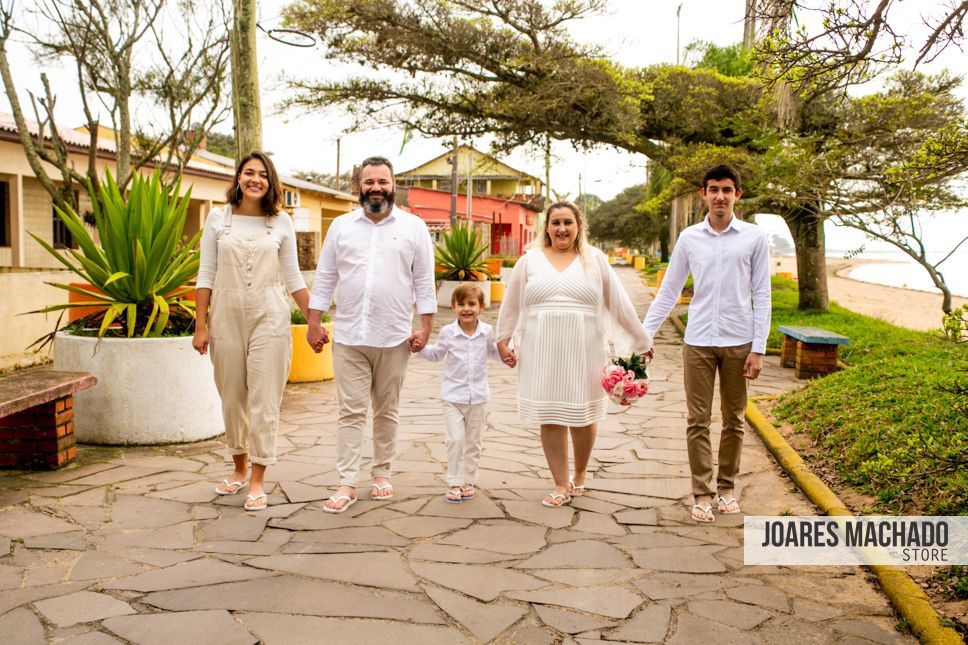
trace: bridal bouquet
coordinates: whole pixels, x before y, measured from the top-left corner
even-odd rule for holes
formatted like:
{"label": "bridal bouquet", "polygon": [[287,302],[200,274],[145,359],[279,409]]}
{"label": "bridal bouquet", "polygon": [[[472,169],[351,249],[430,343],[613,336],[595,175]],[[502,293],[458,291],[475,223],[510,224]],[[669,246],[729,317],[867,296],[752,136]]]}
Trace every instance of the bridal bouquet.
{"label": "bridal bouquet", "polygon": [[629,406],[647,393],[649,388],[647,365],[642,355],[633,354],[627,358],[618,358],[612,363],[603,367],[602,386],[611,401],[622,406]]}

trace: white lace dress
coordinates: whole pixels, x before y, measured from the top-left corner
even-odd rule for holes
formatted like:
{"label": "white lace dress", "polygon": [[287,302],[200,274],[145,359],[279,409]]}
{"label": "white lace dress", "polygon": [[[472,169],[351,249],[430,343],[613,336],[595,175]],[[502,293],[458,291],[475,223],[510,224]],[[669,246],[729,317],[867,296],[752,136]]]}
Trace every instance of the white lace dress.
{"label": "white lace dress", "polygon": [[[577,258],[562,271],[558,271],[540,249],[534,249],[521,258],[510,281],[498,324],[498,339],[509,338],[513,333],[519,368],[518,409],[522,421],[531,424],[554,424],[572,427],[586,426],[604,418],[607,400],[601,385],[601,371],[607,360],[607,347],[604,318],[613,318],[631,339],[636,351],[646,351],[651,344],[651,339],[641,326],[632,304],[613,271],[597,257]],[[612,296],[603,300],[603,293],[608,293]],[[615,302],[617,307],[608,307],[609,302]]]}

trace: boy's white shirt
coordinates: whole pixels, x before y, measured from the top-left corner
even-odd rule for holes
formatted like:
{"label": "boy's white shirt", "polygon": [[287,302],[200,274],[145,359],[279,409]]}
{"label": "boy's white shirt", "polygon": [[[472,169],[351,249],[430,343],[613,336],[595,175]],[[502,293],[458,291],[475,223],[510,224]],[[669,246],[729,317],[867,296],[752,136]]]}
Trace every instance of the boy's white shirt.
{"label": "boy's white shirt", "polygon": [[442,400],[457,404],[475,404],[484,402],[490,399],[490,391],[487,379],[487,358],[500,359],[492,326],[482,321],[478,321],[475,331],[469,335],[460,328],[459,321],[455,321],[441,328],[435,343],[424,348],[418,353],[422,358],[436,362],[443,360],[444,364],[440,395]]}

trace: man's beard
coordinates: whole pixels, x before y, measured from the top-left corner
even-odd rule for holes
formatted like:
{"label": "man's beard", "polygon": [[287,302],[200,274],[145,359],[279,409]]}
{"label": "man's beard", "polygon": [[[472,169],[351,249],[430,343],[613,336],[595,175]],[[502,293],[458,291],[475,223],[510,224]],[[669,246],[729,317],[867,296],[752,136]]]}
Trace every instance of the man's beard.
{"label": "man's beard", "polygon": [[[395,192],[384,193],[383,191],[372,190],[365,192],[360,192],[359,201],[366,213],[374,215],[382,215],[388,212],[393,207],[395,199]],[[385,193],[380,201],[372,201],[369,196],[375,194]]]}

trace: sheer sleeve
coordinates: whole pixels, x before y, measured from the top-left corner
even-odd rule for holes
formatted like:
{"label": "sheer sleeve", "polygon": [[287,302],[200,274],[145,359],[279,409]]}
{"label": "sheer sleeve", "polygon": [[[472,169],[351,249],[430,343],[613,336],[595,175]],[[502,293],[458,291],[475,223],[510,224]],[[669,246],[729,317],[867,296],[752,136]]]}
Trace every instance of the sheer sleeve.
{"label": "sheer sleeve", "polygon": [[605,253],[595,253],[595,259],[602,281],[603,309],[606,339],[612,346],[613,351],[618,355],[626,355],[630,353],[644,353],[652,347],[652,337],[642,326],[632,301],[613,268],[609,265]]}
{"label": "sheer sleeve", "polygon": [[528,253],[518,259],[510,277],[499,313],[496,332],[496,338],[497,342],[512,338],[516,347],[523,331],[524,309],[524,296],[527,279],[527,261]]}

